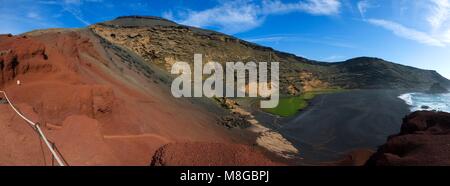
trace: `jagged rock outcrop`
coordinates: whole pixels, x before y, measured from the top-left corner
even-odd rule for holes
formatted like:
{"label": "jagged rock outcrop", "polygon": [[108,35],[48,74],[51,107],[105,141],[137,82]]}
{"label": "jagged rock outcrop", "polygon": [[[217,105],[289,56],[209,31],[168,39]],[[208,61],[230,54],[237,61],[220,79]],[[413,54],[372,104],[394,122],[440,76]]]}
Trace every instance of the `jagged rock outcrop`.
{"label": "jagged rock outcrop", "polygon": [[439,112],[419,111],[420,112],[415,112],[404,118],[400,133],[389,137],[386,144],[382,145],[378,150],[368,161],[365,165],[374,166],[450,166],[450,113]]}
{"label": "jagged rock outcrop", "polygon": [[[42,44],[26,37],[15,37],[11,35],[0,35],[0,40],[4,42],[2,42],[3,46],[0,46],[0,85],[4,84],[12,80],[21,74],[32,72],[51,72],[57,69],[54,64],[48,62],[48,57],[45,46]],[[24,48],[22,45],[28,46]]]}

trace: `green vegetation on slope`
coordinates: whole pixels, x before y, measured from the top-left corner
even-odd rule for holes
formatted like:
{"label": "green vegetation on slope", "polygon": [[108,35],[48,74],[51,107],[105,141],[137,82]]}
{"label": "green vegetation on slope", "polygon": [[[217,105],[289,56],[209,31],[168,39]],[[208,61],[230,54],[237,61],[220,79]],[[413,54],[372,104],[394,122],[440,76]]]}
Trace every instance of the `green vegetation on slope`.
{"label": "green vegetation on slope", "polygon": [[285,117],[291,116],[304,109],[308,106],[309,102],[313,99],[318,95],[323,94],[342,92],[344,90],[342,89],[322,89],[324,90],[320,90],[305,92],[298,96],[296,96],[284,97],[280,98],[279,103],[277,107],[268,109],[264,109],[264,111],[272,114],[280,116]]}

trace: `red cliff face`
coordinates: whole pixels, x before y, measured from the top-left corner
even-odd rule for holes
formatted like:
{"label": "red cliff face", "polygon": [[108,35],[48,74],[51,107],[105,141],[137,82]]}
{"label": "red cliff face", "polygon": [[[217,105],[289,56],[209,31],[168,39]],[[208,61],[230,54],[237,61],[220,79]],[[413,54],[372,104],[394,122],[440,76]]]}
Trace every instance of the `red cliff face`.
{"label": "red cliff face", "polygon": [[368,165],[391,166],[426,166],[430,165],[443,166],[450,166],[450,113],[422,111],[420,112],[415,112],[404,118],[404,122],[400,133],[389,137],[387,143],[380,147],[377,152],[369,160],[366,164]]}
{"label": "red cliff face", "polygon": [[[44,45],[32,39],[25,37],[15,37],[11,35],[1,35],[0,40],[2,44],[0,47],[0,75],[1,73],[0,86],[14,79],[21,74],[39,71],[48,72],[52,71],[54,66],[47,61],[48,57],[46,53]],[[23,45],[27,47],[23,47]]]}
{"label": "red cliff face", "polygon": [[[149,165],[154,152],[163,145],[174,142],[214,142],[226,144],[249,144],[250,142],[242,139],[239,134],[216,124],[216,115],[204,108],[187,101],[174,99],[168,87],[162,83],[158,77],[153,76],[154,72],[140,57],[100,38],[87,29],[75,30],[52,30],[31,32],[23,36],[0,35],[0,89],[5,90],[11,100],[25,116],[40,124],[50,140],[54,142],[69,165]],[[0,165],[51,165],[51,157],[47,150],[41,148],[39,138],[29,126],[17,116],[7,104],[0,104]],[[17,79],[21,81],[21,85],[16,84]]]}

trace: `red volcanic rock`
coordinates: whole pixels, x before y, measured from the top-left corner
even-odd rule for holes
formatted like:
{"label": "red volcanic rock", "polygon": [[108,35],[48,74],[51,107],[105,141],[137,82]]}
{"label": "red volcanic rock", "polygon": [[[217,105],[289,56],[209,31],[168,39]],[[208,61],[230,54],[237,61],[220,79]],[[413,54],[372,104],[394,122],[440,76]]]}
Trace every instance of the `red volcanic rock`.
{"label": "red volcanic rock", "polygon": [[391,166],[414,166],[443,165],[450,166],[450,113],[438,112],[421,111],[419,112],[415,112],[404,118],[404,122],[400,133],[389,137],[387,143],[380,147],[377,152],[369,159],[366,165]]}
{"label": "red volcanic rock", "polygon": [[2,36],[0,38],[2,41],[0,45],[0,85],[4,84],[8,81],[12,80],[21,74],[26,74],[26,73],[39,71],[44,72],[50,72],[55,66],[47,61],[46,61],[48,57],[45,51],[45,46],[37,41],[19,37]]}
{"label": "red volcanic rock", "polygon": [[173,143],[165,145],[156,151],[152,159],[151,166],[267,166],[282,165],[282,164],[271,161],[257,149],[249,146],[234,144],[212,143],[200,143],[196,142],[194,143]]}
{"label": "red volcanic rock", "polygon": [[[253,143],[243,138],[240,133],[229,130],[216,124],[218,115],[189,101],[174,99],[168,87],[161,83],[155,68],[147,64],[138,56],[102,39],[87,29],[63,29],[29,32],[25,36],[0,35],[0,90],[5,90],[12,103],[16,105],[21,112],[35,122],[40,123],[47,136],[56,146],[69,165],[147,165],[152,161],[149,155],[167,143],[191,141],[229,143]],[[41,146],[38,135],[6,104],[0,104],[0,165],[51,165],[50,152]],[[21,83],[17,86],[18,79]]]}

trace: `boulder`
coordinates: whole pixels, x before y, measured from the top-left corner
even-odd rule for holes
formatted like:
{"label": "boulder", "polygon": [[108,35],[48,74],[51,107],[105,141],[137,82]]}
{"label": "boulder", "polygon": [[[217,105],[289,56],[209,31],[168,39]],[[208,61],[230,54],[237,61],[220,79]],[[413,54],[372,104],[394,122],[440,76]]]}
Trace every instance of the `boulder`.
{"label": "boulder", "polygon": [[373,155],[370,158],[365,164],[369,166],[450,166],[450,113],[425,111],[418,111],[420,112],[415,112],[404,118],[400,133],[396,135],[390,136],[385,144],[379,147],[378,151]]}

